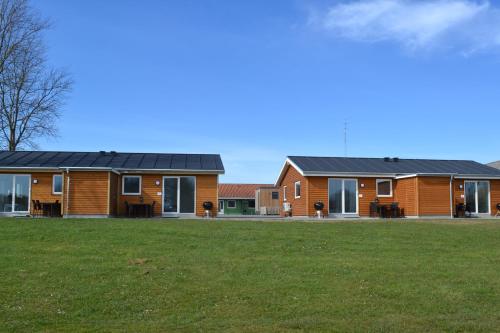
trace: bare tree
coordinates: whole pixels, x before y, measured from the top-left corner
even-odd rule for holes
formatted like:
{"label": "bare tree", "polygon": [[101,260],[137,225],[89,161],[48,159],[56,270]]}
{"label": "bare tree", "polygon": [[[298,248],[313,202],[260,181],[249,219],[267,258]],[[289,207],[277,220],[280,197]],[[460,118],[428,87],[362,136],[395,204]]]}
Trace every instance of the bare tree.
{"label": "bare tree", "polygon": [[48,23],[40,18],[28,5],[27,0],[0,0],[0,145],[4,148],[12,151],[25,148],[36,148],[36,140],[42,137],[52,137],[57,135],[57,121],[60,116],[60,108],[73,83],[64,71],[51,69],[46,65],[45,51],[42,39],[42,32],[48,28]]}

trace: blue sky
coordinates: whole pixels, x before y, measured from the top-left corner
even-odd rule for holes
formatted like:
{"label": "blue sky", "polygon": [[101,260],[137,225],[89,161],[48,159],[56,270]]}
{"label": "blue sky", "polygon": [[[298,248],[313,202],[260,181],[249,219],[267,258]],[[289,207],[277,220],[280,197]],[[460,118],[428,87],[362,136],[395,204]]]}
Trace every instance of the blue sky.
{"label": "blue sky", "polygon": [[455,0],[418,2],[393,0],[361,1],[308,1],[304,0],[242,1],[227,0],[107,1],[36,0],[32,4],[54,23],[46,35],[49,61],[55,66],[67,68],[76,83],[63,111],[59,138],[40,142],[42,150],[50,150],[220,153],[227,170],[220,182],[274,182],[287,155],[344,156],[344,120],[348,122],[348,156],[373,157],[396,156],[405,158],[472,159],[485,163],[500,159],[499,137],[500,123],[500,17],[498,3]]}

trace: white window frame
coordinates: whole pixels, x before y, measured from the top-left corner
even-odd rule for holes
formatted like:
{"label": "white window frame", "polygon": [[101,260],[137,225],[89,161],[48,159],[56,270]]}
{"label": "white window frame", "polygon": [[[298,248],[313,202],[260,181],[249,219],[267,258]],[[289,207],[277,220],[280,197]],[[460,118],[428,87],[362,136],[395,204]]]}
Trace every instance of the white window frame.
{"label": "white window frame", "polygon": [[[393,197],[393,184],[392,179],[376,179],[376,196],[379,197]],[[390,194],[388,195],[383,194],[379,194],[379,183],[384,182],[385,182],[388,181],[390,182]]]}
{"label": "white window frame", "polygon": [[[295,194],[294,192],[295,196],[295,199],[297,199],[301,198],[301,183],[300,181],[296,181],[294,184]],[[299,195],[297,195],[297,186],[298,184],[300,188]]]}
{"label": "white window frame", "polygon": [[[142,176],[138,175],[123,175],[122,178],[122,195],[141,195],[142,191]],[[137,193],[131,193],[125,192],[125,179],[128,178],[139,178],[139,192]]]}
{"label": "white window frame", "polygon": [[[63,186],[63,176],[59,174],[55,174],[53,175],[52,184],[52,194],[56,195],[60,195],[62,194]],[[61,190],[60,192],[56,192],[55,189],[55,178],[57,177],[61,177]]]}
{"label": "white window frame", "polygon": [[[229,209],[236,209],[237,207],[237,205],[236,200],[227,200],[227,205],[225,206]],[[232,206],[231,207],[230,202],[234,202],[234,206]]]}
{"label": "white window frame", "polygon": [[283,186],[283,201],[286,202],[287,200],[286,194],[287,186]]}

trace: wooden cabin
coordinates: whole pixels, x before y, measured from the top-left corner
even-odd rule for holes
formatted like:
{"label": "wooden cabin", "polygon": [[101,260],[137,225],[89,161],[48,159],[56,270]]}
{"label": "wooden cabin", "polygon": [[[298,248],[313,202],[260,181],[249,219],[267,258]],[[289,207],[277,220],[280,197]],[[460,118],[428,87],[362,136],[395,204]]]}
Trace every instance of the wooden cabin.
{"label": "wooden cabin", "polygon": [[[334,217],[377,217],[389,208],[397,210],[397,216],[416,217],[460,217],[463,209],[472,216],[483,217],[496,216],[497,206],[500,202],[500,170],[473,161],[384,158],[356,158],[291,156],[286,160],[276,183],[280,190],[280,201],[283,207],[282,215],[307,217],[320,215]],[[315,204],[322,206],[320,210]]]}
{"label": "wooden cabin", "polygon": [[146,216],[178,217],[183,216],[205,216],[207,212],[204,202],[212,202],[212,207],[208,212],[211,217],[217,215],[218,185],[218,176],[224,173],[224,168],[219,155],[200,154],[167,154],[145,153],[95,152],[4,151],[0,153],[0,215],[45,215],[75,217]]}
{"label": "wooden cabin", "polygon": [[256,205],[256,210],[259,215],[280,215],[281,208],[279,196],[279,188],[271,185],[267,185],[269,186],[265,186],[259,187],[256,191],[255,195]]}

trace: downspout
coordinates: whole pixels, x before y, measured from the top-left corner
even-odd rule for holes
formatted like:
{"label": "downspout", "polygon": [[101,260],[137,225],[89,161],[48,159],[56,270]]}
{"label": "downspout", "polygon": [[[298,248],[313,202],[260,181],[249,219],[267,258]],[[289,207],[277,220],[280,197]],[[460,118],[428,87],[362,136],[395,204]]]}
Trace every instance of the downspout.
{"label": "downspout", "polygon": [[69,207],[70,185],[69,168],[66,168],[67,178],[66,191],[67,195],[66,204],[66,214],[68,217],[69,213]]}
{"label": "downspout", "polygon": [[453,182],[454,176],[452,175],[450,175],[450,216],[453,220],[454,217],[453,210]]}

